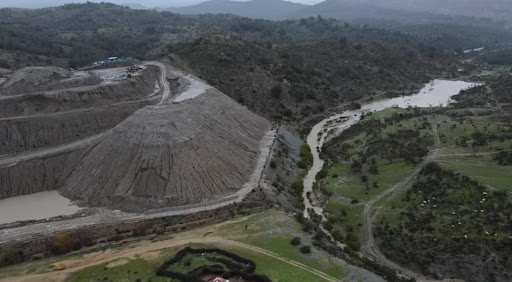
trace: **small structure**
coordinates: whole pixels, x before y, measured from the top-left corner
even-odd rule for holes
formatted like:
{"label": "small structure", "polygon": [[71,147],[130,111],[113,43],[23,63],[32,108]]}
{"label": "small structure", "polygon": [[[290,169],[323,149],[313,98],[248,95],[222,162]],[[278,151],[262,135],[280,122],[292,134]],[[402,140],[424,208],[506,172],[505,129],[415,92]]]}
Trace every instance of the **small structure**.
{"label": "small structure", "polygon": [[130,57],[109,57],[108,59],[94,62],[92,65],[95,66],[103,66],[111,64],[127,62],[134,60]]}
{"label": "small structure", "polygon": [[142,69],[140,66],[134,64],[132,65],[126,69],[128,73],[131,73],[136,72]]}

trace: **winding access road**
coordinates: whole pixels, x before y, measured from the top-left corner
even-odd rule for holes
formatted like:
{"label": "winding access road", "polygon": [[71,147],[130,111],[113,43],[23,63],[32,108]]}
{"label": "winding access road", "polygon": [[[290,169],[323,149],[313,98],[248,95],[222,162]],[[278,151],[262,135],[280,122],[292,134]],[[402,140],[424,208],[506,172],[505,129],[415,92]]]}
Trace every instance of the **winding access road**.
{"label": "winding access road", "polygon": [[[105,132],[91,136],[72,142],[51,147],[34,150],[16,154],[4,155],[0,155],[0,167],[9,166],[34,159],[38,159],[67,152],[75,151],[92,145],[99,141],[104,134],[109,131],[105,131]],[[23,118],[35,118],[49,116],[61,115],[111,107],[115,107],[134,103],[138,103],[149,100],[154,98],[157,93],[155,92],[147,96],[145,99],[141,100],[124,102],[102,107],[89,108],[85,109],[79,109],[70,111],[25,117],[4,118],[0,120],[9,120]],[[166,102],[171,95],[171,92],[169,84],[167,80],[167,69],[164,63],[157,62],[147,62],[146,65],[153,65],[158,66],[160,70],[159,84],[162,97],[158,105],[160,105]]]}
{"label": "winding access road", "polygon": [[168,82],[168,79],[167,66],[163,63],[155,61],[150,61],[143,63],[146,65],[153,65],[159,67],[160,71],[159,84],[161,88],[162,94],[162,98],[158,105],[161,105],[167,102],[171,96],[171,91],[170,86]]}
{"label": "winding access road", "polygon": [[400,266],[391,260],[387,259],[385,255],[381,253],[375,241],[373,233],[373,219],[372,210],[375,203],[387,197],[394,197],[411,185],[415,178],[421,171],[426,164],[436,159],[442,149],[435,149],[426,160],[415,169],[413,173],[403,180],[371,199],[365,206],[363,214],[364,246],[361,249],[361,253],[380,262],[381,263],[386,266],[393,269],[399,273],[408,277],[413,277],[419,281],[426,281],[425,277]]}

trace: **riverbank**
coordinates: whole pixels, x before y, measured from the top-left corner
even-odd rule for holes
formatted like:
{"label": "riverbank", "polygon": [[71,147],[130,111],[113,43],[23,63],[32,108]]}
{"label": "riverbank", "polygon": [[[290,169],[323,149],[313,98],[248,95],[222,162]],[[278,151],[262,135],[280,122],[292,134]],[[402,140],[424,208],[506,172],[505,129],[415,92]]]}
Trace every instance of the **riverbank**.
{"label": "riverbank", "polygon": [[[323,225],[328,227],[331,236],[338,239],[344,238],[344,243],[347,241],[354,250],[359,250],[359,243],[350,238],[356,236],[351,229],[357,228],[363,224],[362,218],[360,221],[349,220],[355,225],[351,225],[349,233],[344,236],[340,237],[339,233],[331,233],[334,229],[331,220],[327,221],[324,210],[324,200],[318,198],[314,190],[315,182],[318,181],[318,173],[322,171],[325,162],[321,157],[323,145],[334,137],[339,135],[356,124],[366,115],[386,109],[391,108],[420,108],[436,106],[445,107],[449,105],[452,101],[451,97],[457,94],[462,90],[465,90],[479,85],[480,84],[458,81],[435,80],[427,84],[424,88],[415,95],[375,101],[365,105],[362,105],[360,109],[345,112],[341,114],[336,114],[323,120],[315,125],[310,132],[307,138],[307,142],[311,149],[314,161],[304,180],[304,216],[308,218],[312,216],[310,213],[311,209],[322,218],[324,222]],[[349,204],[357,204],[359,200],[353,199],[338,199],[343,202],[348,200]],[[356,209],[358,214],[362,214],[363,208]],[[404,273],[403,269],[394,268],[400,272]],[[343,213],[348,213],[345,207]],[[342,179],[340,185],[344,185]],[[407,276],[415,276],[413,273]]]}

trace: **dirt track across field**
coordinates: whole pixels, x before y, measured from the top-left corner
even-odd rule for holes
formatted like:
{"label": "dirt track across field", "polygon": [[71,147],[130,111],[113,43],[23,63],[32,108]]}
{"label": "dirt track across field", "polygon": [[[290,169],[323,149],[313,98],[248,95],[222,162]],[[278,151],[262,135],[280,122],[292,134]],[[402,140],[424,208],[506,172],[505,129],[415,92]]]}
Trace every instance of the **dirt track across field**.
{"label": "dirt track across field", "polygon": [[268,256],[311,273],[326,281],[341,281],[323,272],[319,271],[301,263],[282,257],[272,252],[243,243],[216,237],[193,236],[156,242],[143,241],[133,248],[129,248],[113,253],[109,250],[105,252],[99,252],[86,255],[82,258],[59,262],[54,265],[59,270],[49,273],[10,278],[0,280],[0,282],[33,282],[50,281],[52,282],[63,281],[71,274],[92,266],[104,264],[109,264],[114,267],[114,261],[120,263],[138,256],[143,257],[148,254],[153,256],[154,252],[159,251],[163,249],[177,247],[186,245],[190,243],[213,244],[220,248],[225,247],[231,247],[245,249]]}

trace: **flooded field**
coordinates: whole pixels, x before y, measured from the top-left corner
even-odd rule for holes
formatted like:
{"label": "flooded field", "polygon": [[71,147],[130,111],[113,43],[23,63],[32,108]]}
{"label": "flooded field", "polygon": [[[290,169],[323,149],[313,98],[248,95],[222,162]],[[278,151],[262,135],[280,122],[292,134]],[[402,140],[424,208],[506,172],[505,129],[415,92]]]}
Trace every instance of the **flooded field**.
{"label": "flooded field", "polygon": [[54,217],[61,215],[70,215],[80,210],[80,208],[67,199],[62,196],[56,191],[48,191],[29,195],[21,196],[0,200],[0,224],[12,223],[13,222],[29,220],[39,220]]}
{"label": "flooded field", "polygon": [[312,191],[313,184],[318,173],[323,168],[324,162],[320,157],[318,150],[320,150],[328,137],[325,129],[334,130],[336,136],[359,121],[362,114],[370,112],[381,111],[388,108],[395,107],[405,108],[412,107],[431,107],[438,106],[445,107],[452,101],[451,97],[458,94],[462,90],[470,89],[481,84],[460,81],[435,80],[427,84],[417,94],[410,96],[398,97],[390,99],[379,100],[362,106],[360,110],[348,111],[341,114],[337,114],[323,120],[314,126],[307,137],[307,142],[311,149],[314,159],[313,165],[304,179],[304,190],[303,194],[305,207],[304,216],[308,217],[308,209],[313,208],[317,214],[322,215],[323,213],[322,209],[318,207],[307,198],[307,193]]}

